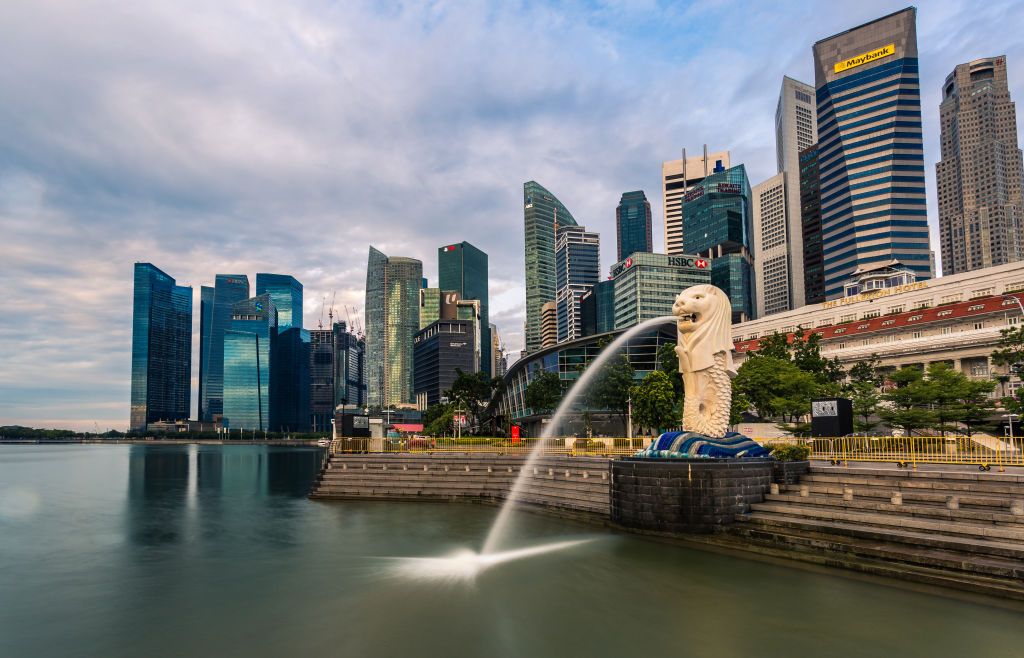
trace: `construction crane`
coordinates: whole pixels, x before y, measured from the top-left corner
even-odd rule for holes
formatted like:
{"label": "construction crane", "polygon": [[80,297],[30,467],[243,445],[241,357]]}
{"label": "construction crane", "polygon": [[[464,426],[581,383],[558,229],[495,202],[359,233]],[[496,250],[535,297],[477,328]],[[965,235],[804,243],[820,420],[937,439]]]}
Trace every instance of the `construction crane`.
{"label": "construction crane", "polygon": [[333,319],[334,315],[334,308],[336,296],[336,289],[332,291],[332,302],[330,306],[329,313],[329,321],[331,330],[333,331],[334,323]]}
{"label": "construction crane", "polygon": [[318,324],[318,329],[321,330],[323,329],[323,317],[326,304],[326,295],[324,295],[322,303],[321,311],[321,315]]}

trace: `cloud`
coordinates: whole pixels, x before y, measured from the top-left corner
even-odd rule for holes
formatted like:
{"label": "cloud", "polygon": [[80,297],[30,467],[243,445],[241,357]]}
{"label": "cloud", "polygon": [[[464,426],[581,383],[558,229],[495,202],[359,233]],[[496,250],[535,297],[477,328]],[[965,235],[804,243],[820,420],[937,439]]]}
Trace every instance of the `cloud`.
{"label": "cloud", "polygon": [[[70,3],[42,2],[0,4],[0,285],[9,309],[0,325],[0,422],[125,427],[128,414],[132,263],[150,261],[198,292],[217,273],[287,272],[305,283],[305,326],[316,327],[324,297],[361,314],[367,246],[423,259],[426,276],[436,281],[436,247],[464,238],[489,253],[493,320],[512,351],[522,346],[523,280],[521,184],[534,178],[557,195],[581,223],[603,234],[603,266],[614,259],[614,209],[623,190],[645,189],[654,209],[656,246],[661,244],[660,163],[687,148],[731,149],[733,161],[746,163],[753,184],[774,173],[774,109],[782,74],[812,82],[810,47],[815,40],[903,7],[900,3],[873,1],[835,11],[813,2],[762,5],[724,1],[682,5],[651,2],[555,3],[334,3],[318,0],[290,4],[259,0],[118,3],[102,0]],[[1017,3],[928,3],[918,16],[929,177],[938,154],[937,106],[941,81],[956,63],[999,52],[1009,55],[1012,90],[1020,91],[1024,65],[1015,29],[1024,19]]]}

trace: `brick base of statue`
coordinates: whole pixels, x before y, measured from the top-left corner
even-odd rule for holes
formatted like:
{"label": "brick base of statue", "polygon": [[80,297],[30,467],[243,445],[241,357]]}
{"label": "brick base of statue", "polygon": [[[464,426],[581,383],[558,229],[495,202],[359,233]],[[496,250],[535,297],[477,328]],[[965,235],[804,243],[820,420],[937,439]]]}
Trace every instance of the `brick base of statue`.
{"label": "brick base of statue", "polygon": [[733,432],[727,433],[724,437],[716,438],[693,432],[665,432],[649,446],[635,454],[635,458],[663,459],[726,458],[769,458],[769,451],[759,444],[746,436]]}

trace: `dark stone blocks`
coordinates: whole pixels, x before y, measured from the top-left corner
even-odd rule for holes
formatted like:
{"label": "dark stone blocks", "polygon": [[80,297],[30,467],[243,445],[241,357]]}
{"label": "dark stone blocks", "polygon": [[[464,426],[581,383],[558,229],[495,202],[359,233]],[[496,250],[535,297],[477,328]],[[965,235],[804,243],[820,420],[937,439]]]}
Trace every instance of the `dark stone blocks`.
{"label": "dark stone blocks", "polygon": [[772,458],[742,458],[736,459],[625,459],[611,462],[612,478],[611,505],[612,521],[624,527],[658,532],[679,533],[713,533],[719,526],[733,522],[735,515],[749,511],[750,504],[763,501],[773,477]]}
{"label": "dark stone blocks", "polygon": [[804,461],[784,462],[777,461],[772,464],[772,481],[782,485],[795,484],[799,482],[801,476],[810,473],[810,462],[805,460]]}

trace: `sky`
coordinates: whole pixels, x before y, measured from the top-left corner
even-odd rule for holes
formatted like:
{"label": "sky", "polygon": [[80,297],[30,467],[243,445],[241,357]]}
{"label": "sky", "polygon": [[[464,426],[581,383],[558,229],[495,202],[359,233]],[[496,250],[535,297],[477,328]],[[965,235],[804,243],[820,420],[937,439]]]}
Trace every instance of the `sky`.
{"label": "sky", "polygon": [[[423,260],[425,275],[436,284],[438,246],[466,239],[490,255],[490,316],[510,351],[521,349],[524,306],[522,183],[534,179],[555,194],[582,224],[602,235],[602,270],[615,258],[615,208],[622,192],[643,189],[652,203],[656,252],[664,247],[660,163],[688,151],[728,149],[755,184],[775,174],[774,113],[783,74],[813,84],[812,43],[904,7],[904,3],[869,0],[845,4],[807,1],[678,3],[646,1],[540,3],[445,1],[424,3],[243,0],[153,2],[15,0],[0,3],[0,284],[7,310],[0,321],[0,423],[88,430],[128,427],[133,262],[151,262],[194,291],[194,341],[198,340],[200,285],[212,285],[215,273],[289,272],[305,285],[305,327],[317,328],[324,296],[335,299],[336,314],[362,313],[368,247]],[[939,158],[938,109],[943,79],[959,62],[1006,53],[1014,98],[1024,97],[1024,2],[926,2],[919,5],[918,23],[930,223],[936,229],[934,162]],[[193,417],[199,358],[193,347]]]}

